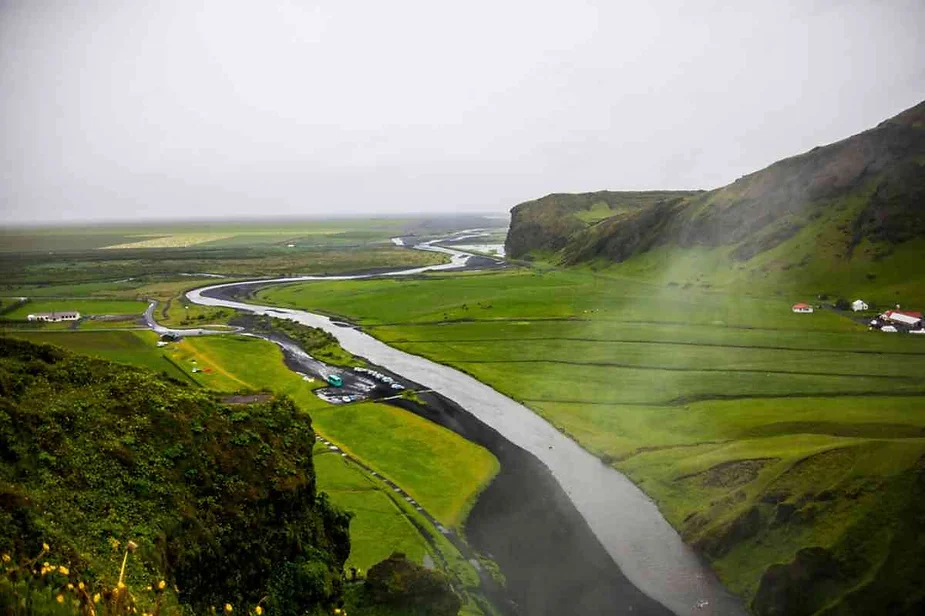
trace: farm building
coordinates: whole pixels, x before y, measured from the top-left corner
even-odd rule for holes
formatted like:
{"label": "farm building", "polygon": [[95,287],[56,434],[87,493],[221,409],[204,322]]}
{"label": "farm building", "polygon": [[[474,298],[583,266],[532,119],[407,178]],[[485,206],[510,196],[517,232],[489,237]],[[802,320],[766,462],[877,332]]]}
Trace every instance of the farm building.
{"label": "farm building", "polygon": [[902,311],[896,310],[891,310],[880,315],[880,319],[909,327],[914,327],[921,324],[923,320],[923,316],[921,312]]}
{"label": "farm building", "polygon": [[862,300],[858,299],[851,303],[852,310],[856,312],[860,311],[869,310],[869,305]]}
{"label": "farm building", "polygon": [[792,306],[792,312],[797,313],[813,313],[814,311],[813,306],[803,303],[797,303]]}
{"label": "farm building", "polygon": [[80,313],[75,311],[66,311],[62,312],[50,312],[36,313],[27,315],[27,320],[30,321],[53,322],[68,321],[75,321],[80,319]]}

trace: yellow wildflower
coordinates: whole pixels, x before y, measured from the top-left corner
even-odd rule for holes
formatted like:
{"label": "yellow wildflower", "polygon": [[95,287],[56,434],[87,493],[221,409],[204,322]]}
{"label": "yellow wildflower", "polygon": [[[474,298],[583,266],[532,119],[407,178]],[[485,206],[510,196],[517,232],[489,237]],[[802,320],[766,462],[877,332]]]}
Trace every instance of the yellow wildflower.
{"label": "yellow wildflower", "polygon": [[69,570],[67,567],[63,566],[59,566],[58,571],[63,575],[69,575]]}
{"label": "yellow wildflower", "polygon": [[165,589],[166,585],[166,581],[162,580],[158,583],[157,587],[160,591],[161,590]]}
{"label": "yellow wildflower", "polygon": [[96,604],[100,603],[101,597],[100,593],[95,593],[93,597],[93,602]]}
{"label": "yellow wildflower", "polygon": [[263,611],[262,607],[258,605],[259,606],[256,606],[254,611],[257,616],[261,616],[263,612]]}
{"label": "yellow wildflower", "polygon": [[74,589],[74,585],[72,583],[68,583],[67,587],[69,591]]}
{"label": "yellow wildflower", "polygon": [[44,562],[42,567],[47,569],[51,567],[50,566],[48,562]]}
{"label": "yellow wildflower", "polygon": [[224,607],[225,612],[230,614],[233,610],[231,604],[226,603]]}
{"label": "yellow wildflower", "polygon": [[57,602],[61,605],[64,601],[64,597],[62,594],[58,594],[56,597]]}
{"label": "yellow wildflower", "polygon": [[49,545],[47,543],[43,543],[42,545],[43,551],[49,551],[50,549]]}
{"label": "yellow wildflower", "polygon": [[5,563],[9,563],[11,559],[10,555],[5,553],[2,556],[2,561]]}

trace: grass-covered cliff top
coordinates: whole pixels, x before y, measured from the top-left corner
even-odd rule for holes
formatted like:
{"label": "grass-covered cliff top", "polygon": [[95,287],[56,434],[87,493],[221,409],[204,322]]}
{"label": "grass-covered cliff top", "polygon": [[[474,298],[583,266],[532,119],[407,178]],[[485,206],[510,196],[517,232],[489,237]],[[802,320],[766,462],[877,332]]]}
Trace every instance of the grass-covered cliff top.
{"label": "grass-covered cliff top", "polygon": [[286,398],[274,398],[262,403],[230,406],[218,402],[211,394],[152,372],[72,354],[53,347],[0,338],[0,552],[10,556],[7,566],[22,565],[50,546],[40,558],[67,570],[70,583],[83,583],[89,590],[117,588],[126,542],[139,546],[130,559],[123,579],[144,607],[144,588],[164,580],[175,601],[199,611],[227,604],[245,613],[262,601],[265,606],[296,599],[327,614],[340,598],[340,573],[349,552],[348,516],[316,494],[312,452],[314,440],[310,419]]}

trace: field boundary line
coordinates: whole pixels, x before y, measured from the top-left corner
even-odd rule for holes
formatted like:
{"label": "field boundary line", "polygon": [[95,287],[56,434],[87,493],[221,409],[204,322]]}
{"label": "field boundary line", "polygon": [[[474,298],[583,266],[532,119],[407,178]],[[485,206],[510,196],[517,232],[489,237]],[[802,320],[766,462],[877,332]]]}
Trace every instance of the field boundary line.
{"label": "field boundary line", "polygon": [[458,344],[471,342],[476,343],[486,343],[546,341],[589,342],[616,344],[672,345],[683,346],[695,346],[752,350],[772,350],[821,353],[819,352],[885,355],[925,356],[925,351],[882,351],[870,349],[840,349],[776,346],[690,342],[629,339],[609,339],[563,336],[544,336],[540,337],[513,337],[491,338],[453,339],[399,339],[389,340],[388,344],[438,344],[449,343]]}
{"label": "field boundary line", "polygon": [[495,364],[530,364],[541,363],[583,366],[607,367],[659,371],[688,372],[739,373],[745,373],[818,376],[823,377],[900,379],[901,380],[925,383],[925,377],[916,377],[901,375],[894,375],[797,371],[749,368],[696,368],[630,364],[619,362],[603,362],[572,360],[540,359],[505,360],[464,360],[444,358],[444,361],[462,364],[474,365]]}

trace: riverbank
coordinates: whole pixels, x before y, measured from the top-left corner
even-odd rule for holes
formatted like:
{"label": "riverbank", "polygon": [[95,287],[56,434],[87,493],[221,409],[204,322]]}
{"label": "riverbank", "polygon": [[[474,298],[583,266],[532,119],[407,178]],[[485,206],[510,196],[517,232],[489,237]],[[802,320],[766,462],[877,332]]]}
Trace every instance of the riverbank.
{"label": "riverbank", "polygon": [[[740,602],[729,594],[718,582],[710,569],[682,540],[661,515],[654,503],[626,478],[603,464],[530,410],[470,377],[455,370],[393,348],[355,329],[337,326],[328,318],[298,310],[256,305],[240,302],[259,285],[298,282],[292,278],[208,287],[190,292],[189,299],[194,302],[289,318],[306,325],[323,328],[334,335],[345,349],[433,390],[458,404],[474,417],[492,428],[512,444],[535,456],[550,474],[596,539],[629,582],[645,594],[676,613],[738,614],[744,612]],[[508,569],[523,565],[525,577],[539,578],[528,560],[508,559]],[[539,542],[562,536],[554,532],[546,536],[530,536],[520,541]],[[575,596],[578,592],[563,590],[562,596]],[[613,605],[609,605],[600,613],[613,613]],[[472,512],[473,520],[479,513],[478,503]],[[597,583],[606,586],[611,583],[599,578]],[[487,501],[491,488],[479,500]],[[558,563],[554,568],[561,573],[563,563]],[[487,517],[498,519],[504,517],[497,513]],[[395,274],[419,273],[415,270]]]}
{"label": "riverbank", "polygon": [[[469,560],[476,560],[477,553],[496,561],[507,583],[502,588],[479,566],[483,588],[494,604],[512,616],[551,616],[570,613],[599,615],[627,613],[661,616],[672,613],[633,586],[618,568],[549,471],[536,457],[511,443],[496,431],[441,394],[426,391],[422,385],[405,381],[405,386],[418,391],[416,399],[392,398],[387,403],[429,420],[488,450],[500,461],[500,471],[476,499],[465,523],[465,539],[448,530],[443,533]],[[311,369],[303,356],[290,350],[296,341],[278,332],[249,332],[283,346],[285,364],[292,371],[301,373]],[[421,514],[439,528],[440,522],[421,509]],[[372,365],[373,369],[390,375],[388,368]],[[388,482],[399,494],[403,494],[401,487]],[[246,324],[248,317],[242,317],[240,322]]]}
{"label": "riverbank", "polygon": [[548,469],[535,456],[514,445],[495,430],[440,394],[431,392],[419,394],[422,403],[405,400],[394,400],[390,403],[435,422],[486,448],[500,460],[501,471],[478,498],[465,523],[465,536],[476,550],[497,562],[506,579],[506,591],[513,603],[507,613],[540,616],[568,614],[619,614],[666,615],[672,612],[637,589],[619,569]]}

